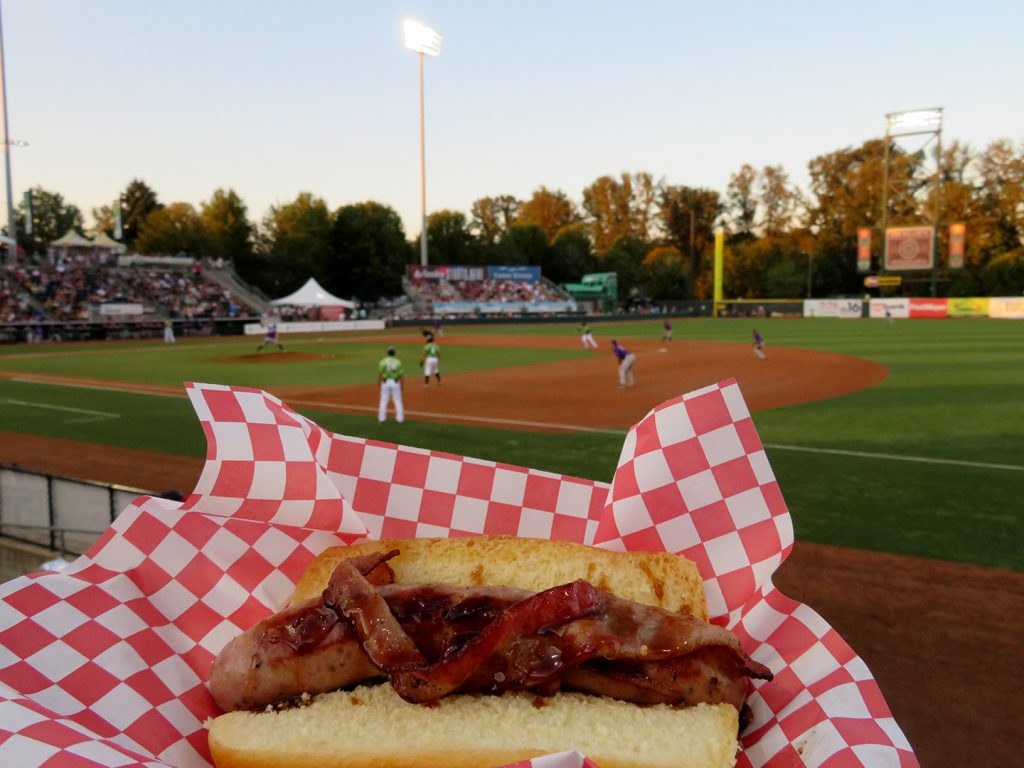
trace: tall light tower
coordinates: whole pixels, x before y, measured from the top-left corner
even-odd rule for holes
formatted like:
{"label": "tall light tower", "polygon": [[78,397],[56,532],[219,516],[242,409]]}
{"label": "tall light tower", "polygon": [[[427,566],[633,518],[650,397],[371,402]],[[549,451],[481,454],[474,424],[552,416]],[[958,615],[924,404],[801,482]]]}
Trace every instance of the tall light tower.
{"label": "tall light tower", "polygon": [[421,266],[428,265],[425,168],[424,91],[423,87],[424,55],[437,56],[441,52],[442,36],[434,30],[413,20],[405,20],[404,25],[405,47],[418,53],[419,74],[420,155],[421,207]]}
{"label": "tall light tower", "polygon": [[0,18],[0,111],[2,115],[0,122],[2,129],[2,140],[6,181],[7,213],[7,223],[9,240],[7,250],[7,259],[9,264],[13,265],[17,258],[17,236],[15,223],[10,160],[10,147],[12,143],[9,138],[8,129],[6,87],[2,23],[2,18]]}

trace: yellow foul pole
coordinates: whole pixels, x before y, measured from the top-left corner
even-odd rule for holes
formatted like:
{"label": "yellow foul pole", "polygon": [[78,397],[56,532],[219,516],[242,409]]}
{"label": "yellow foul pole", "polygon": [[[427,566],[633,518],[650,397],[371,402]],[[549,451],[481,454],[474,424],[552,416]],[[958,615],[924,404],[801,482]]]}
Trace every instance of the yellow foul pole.
{"label": "yellow foul pole", "polygon": [[715,231],[714,250],[714,269],[713,306],[713,316],[718,317],[723,299],[724,248],[724,230],[720,228]]}

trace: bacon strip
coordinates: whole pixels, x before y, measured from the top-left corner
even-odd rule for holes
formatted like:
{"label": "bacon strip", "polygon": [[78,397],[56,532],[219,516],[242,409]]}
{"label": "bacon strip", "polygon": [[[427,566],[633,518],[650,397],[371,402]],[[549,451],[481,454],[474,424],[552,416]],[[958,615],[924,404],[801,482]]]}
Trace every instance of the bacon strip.
{"label": "bacon strip", "polygon": [[[352,622],[367,654],[372,662],[386,671],[393,667],[414,664],[424,664],[425,660],[416,646],[395,618],[382,596],[367,580],[362,569],[351,559],[339,563],[332,575],[328,585],[323,594],[324,603]],[[394,549],[385,560],[399,553]]]}
{"label": "bacon strip", "polygon": [[[396,691],[402,698],[412,702],[432,701],[454,692],[493,655],[501,655],[520,637],[540,634],[543,630],[582,618],[597,610],[601,602],[599,591],[587,582],[580,580],[535,594],[513,605],[460,649],[432,665],[410,665],[405,667],[387,668]],[[563,665],[558,651],[550,654],[546,671],[535,675],[528,687],[535,687],[559,672]],[[558,650],[549,644],[551,650]]]}
{"label": "bacon strip", "polygon": [[276,613],[230,643],[214,663],[210,686],[219,705],[226,710],[258,707],[308,693],[320,692],[388,676],[397,692],[409,702],[428,702],[455,692],[499,693],[506,690],[531,690],[546,696],[564,687],[642,704],[665,703],[680,705],[726,702],[742,708],[749,678],[771,679],[771,670],[748,657],[732,632],[699,620],[619,598],[580,580],[536,594],[508,587],[453,587],[442,585],[398,585],[387,562],[397,551],[344,560],[335,570],[322,597]]}

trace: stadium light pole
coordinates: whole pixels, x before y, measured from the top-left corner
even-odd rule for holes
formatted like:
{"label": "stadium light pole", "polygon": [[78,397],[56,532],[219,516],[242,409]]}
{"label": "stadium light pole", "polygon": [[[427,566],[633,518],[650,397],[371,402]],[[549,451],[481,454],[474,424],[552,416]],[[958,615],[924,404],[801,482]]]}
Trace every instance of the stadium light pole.
{"label": "stadium light pole", "polygon": [[420,157],[421,225],[421,266],[427,266],[428,262],[425,168],[424,90],[423,86],[424,55],[437,56],[441,52],[442,36],[434,30],[408,18],[404,23],[405,46],[418,54],[419,76]]}
{"label": "stadium light pole", "polygon": [[2,9],[0,9],[0,112],[2,112],[2,139],[5,170],[7,205],[7,221],[9,242],[7,244],[7,260],[9,265],[15,265],[17,257],[17,236],[14,213],[10,156],[10,146],[16,143],[9,140],[8,129],[5,62],[3,39],[2,20]]}

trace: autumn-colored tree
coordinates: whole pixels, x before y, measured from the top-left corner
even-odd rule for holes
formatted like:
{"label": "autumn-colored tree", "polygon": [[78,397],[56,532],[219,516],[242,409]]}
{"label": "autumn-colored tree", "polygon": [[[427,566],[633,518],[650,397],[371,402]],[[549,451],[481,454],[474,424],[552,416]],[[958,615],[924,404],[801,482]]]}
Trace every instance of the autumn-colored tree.
{"label": "autumn-colored tree", "polygon": [[560,190],[553,191],[542,186],[532,193],[532,197],[521,205],[515,223],[521,225],[537,225],[545,232],[549,242],[553,242],[564,229],[573,225],[581,219],[575,204]]}
{"label": "autumn-colored tree", "polygon": [[762,213],[760,225],[762,233],[766,236],[773,237],[788,231],[796,224],[801,202],[801,195],[791,183],[788,176],[781,165],[766,166],[762,171],[758,183],[759,206]]}
{"label": "autumn-colored tree", "polygon": [[599,178],[583,190],[583,207],[586,213],[596,251],[601,254],[622,238],[633,237],[645,242],[650,242],[659,193],[659,189],[650,173],[641,172],[636,174],[622,173],[618,179],[606,175]]}

